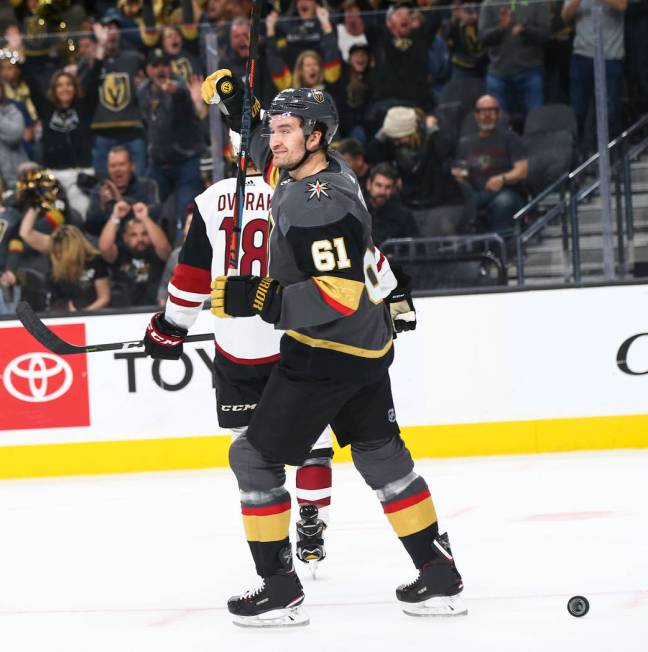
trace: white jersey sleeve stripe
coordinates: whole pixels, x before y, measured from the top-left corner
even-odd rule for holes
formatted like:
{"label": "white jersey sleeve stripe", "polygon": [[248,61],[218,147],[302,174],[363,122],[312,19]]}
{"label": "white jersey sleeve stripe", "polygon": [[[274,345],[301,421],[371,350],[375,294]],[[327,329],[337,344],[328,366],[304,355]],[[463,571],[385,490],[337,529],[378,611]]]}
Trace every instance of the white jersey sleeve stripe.
{"label": "white jersey sleeve stripe", "polygon": [[178,288],[170,282],[168,286],[168,293],[180,299],[183,299],[187,301],[198,302],[202,303],[210,298],[210,294],[190,292]]}
{"label": "white jersey sleeve stripe", "polygon": [[396,278],[392,271],[387,258],[375,246],[374,253],[379,273],[378,276],[380,294],[384,300],[398,285]]}
{"label": "white jersey sleeve stripe", "polygon": [[202,309],[202,302],[200,305],[193,307],[179,305],[172,302],[170,296],[167,300],[165,308],[165,317],[170,323],[188,330],[193,326],[199,315]]}

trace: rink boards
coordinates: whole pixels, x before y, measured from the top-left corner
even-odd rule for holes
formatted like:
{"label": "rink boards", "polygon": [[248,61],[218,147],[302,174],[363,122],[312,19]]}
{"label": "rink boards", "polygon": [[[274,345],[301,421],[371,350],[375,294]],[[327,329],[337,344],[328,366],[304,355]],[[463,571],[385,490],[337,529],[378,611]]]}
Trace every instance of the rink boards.
{"label": "rink boards", "polygon": [[[396,339],[396,359],[391,371],[397,418],[404,436],[416,457],[456,456],[648,447],[648,285],[425,298],[417,300],[418,329]],[[209,362],[214,353],[212,343],[187,344],[182,361],[152,362],[138,350],[59,357],[48,353],[14,321],[3,321],[0,343],[0,478],[198,468],[227,465],[228,436],[216,424],[214,395]],[[76,344],[138,339],[146,328],[147,314],[61,318],[47,322],[65,339]],[[192,332],[209,332],[212,317],[204,311]],[[338,460],[349,460],[348,448],[335,453]]]}

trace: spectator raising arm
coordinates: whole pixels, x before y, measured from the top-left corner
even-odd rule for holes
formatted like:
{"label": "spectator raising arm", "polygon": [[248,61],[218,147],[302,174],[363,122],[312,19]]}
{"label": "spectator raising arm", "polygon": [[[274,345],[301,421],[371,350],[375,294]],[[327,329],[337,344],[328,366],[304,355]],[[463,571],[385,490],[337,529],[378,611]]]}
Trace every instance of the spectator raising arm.
{"label": "spectator raising arm", "polygon": [[171,253],[171,247],[167,238],[163,231],[151,218],[149,214],[148,206],[142,202],[138,202],[133,205],[133,211],[135,218],[141,221],[144,225],[148,234],[156,254],[161,261],[166,261]]}
{"label": "spectator raising arm", "polygon": [[304,50],[297,59],[292,75],[285,60],[285,48],[279,46],[279,41],[276,37],[276,24],[278,17],[277,11],[271,12],[266,20],[266,26],[268,39],[266,48],[268,64],[273,82],[277,90],[281,91],[291,87],[303,86],[312,87],[319,83],[319,79],[312,82],[304,78],[303,71],[299,69],[304,57],[311,55],[318,59],[318,64],[322,67],[321,80],[327,90],[340,79],[342,68],[342,57],[337,44],[337,37],[330,21],[328,11],[322,7],[317,7],[317,15],[322,29],[321,48],[323,56],[311,50]]}
{"label": "spectator raising arm", "polygon": [[325,7],[318,5],[316,9],[317,16],[320,22],[323,33],[322,42],[324,65],[324,79],[326,84],[330,85],[334,84],[340,79],[342,58],[337,41],[337,36],[330,21],[329,12]]}
{"label": "spectator raising arm", "polygon": [[199,75],[192,75],[189,81],[188,86],[195,112],[199,120],[205,119],[208,115],[208,107],[204,102],[202,98],[201,89],[204,78]]}
{"label": "spectator raising arm", "polygon": [[276,89],[280,91],[290,87],[292,82],[292,76],[284,59],[276,37],[276,26],[279,16],[278,12],[273,10],[268,15],[266,19],[266,33],[267,37],[266,44],[266,53],[271,76]]}
{"label": "spectator raising arm", "polygon": [[561,15],[562,18],[565,23],[569,23],[573,20],[574,15],[578,10],[581,4],[581,0],[566,0],[562,8]]}
{"label": "spectator raising arm", "polygon": [[110,217],[106,222],[101,232],[98,244],[100,253],[106,262],[111,263],[115,262],[118,256],[118,249],[116,244],[117,236],[122,220],[130,212],[131,208],[127,202],[121,200],[116,202]]}
{"label": "spectator raising arm", "polygon": [[51,236],[40,232],[34,228],[37,216],[37,210],[33,207],[29,207],[23,217],[19,230],[19,236],[24,242],[36,251],[42,254],[48,254],[51,246]]}
{"label": "spectator raising arm", "polygon": [[519,35],[531,43],[543,47],[548,42],[551,33],[550,22],[550,17],[549,12],[545,12],[533,14],[521,23],[516,23],[512,31],[514,34]]}
{"label": "spectator raising arm", "polygon": [[504,37],[511,26],[512,12],[508,6],[488,5],[481,6],[480,17],[478,27],[479,39],[482,44],[487,47],[491,47],[499,44],[503,41]]}

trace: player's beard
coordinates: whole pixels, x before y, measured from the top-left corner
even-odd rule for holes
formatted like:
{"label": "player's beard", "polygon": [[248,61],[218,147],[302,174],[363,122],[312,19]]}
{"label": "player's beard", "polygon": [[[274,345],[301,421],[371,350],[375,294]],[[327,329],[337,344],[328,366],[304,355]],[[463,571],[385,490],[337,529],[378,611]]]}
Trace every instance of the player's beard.
{"label": "player's beard", "polygon": [[305,141],[304,139],[303,153],[289,158],[285,158],[283,163],[279,161],[275,158],[273,162],[276,167],[281,170],[285,170],[291,172],[299,168],[308,158],[313,152],[306,150]]}

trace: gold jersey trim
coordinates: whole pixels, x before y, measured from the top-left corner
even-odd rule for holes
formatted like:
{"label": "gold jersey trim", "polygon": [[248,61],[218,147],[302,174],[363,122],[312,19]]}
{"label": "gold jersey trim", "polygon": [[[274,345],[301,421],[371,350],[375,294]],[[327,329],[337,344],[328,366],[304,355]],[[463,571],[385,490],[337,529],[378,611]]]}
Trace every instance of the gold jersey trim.
{"label": "gold jersey trim", "polygon": [[347,354],[365,358],[381,358],[389,351],[393,344],[393,340],[391,338],[383,348],[379,350],[366,349],[338,342],[313,338],[292,330],[287,330],[286,334],[302,344],[316,348],[322,348],[336,351]]}
{"label": "gold jersey trim", "polygon": [[358,308],[362,294],[365,288],[365,284],[358,281],[332,276],[314,276],[312,279],[319,289],[334,301],[355,312]]}

